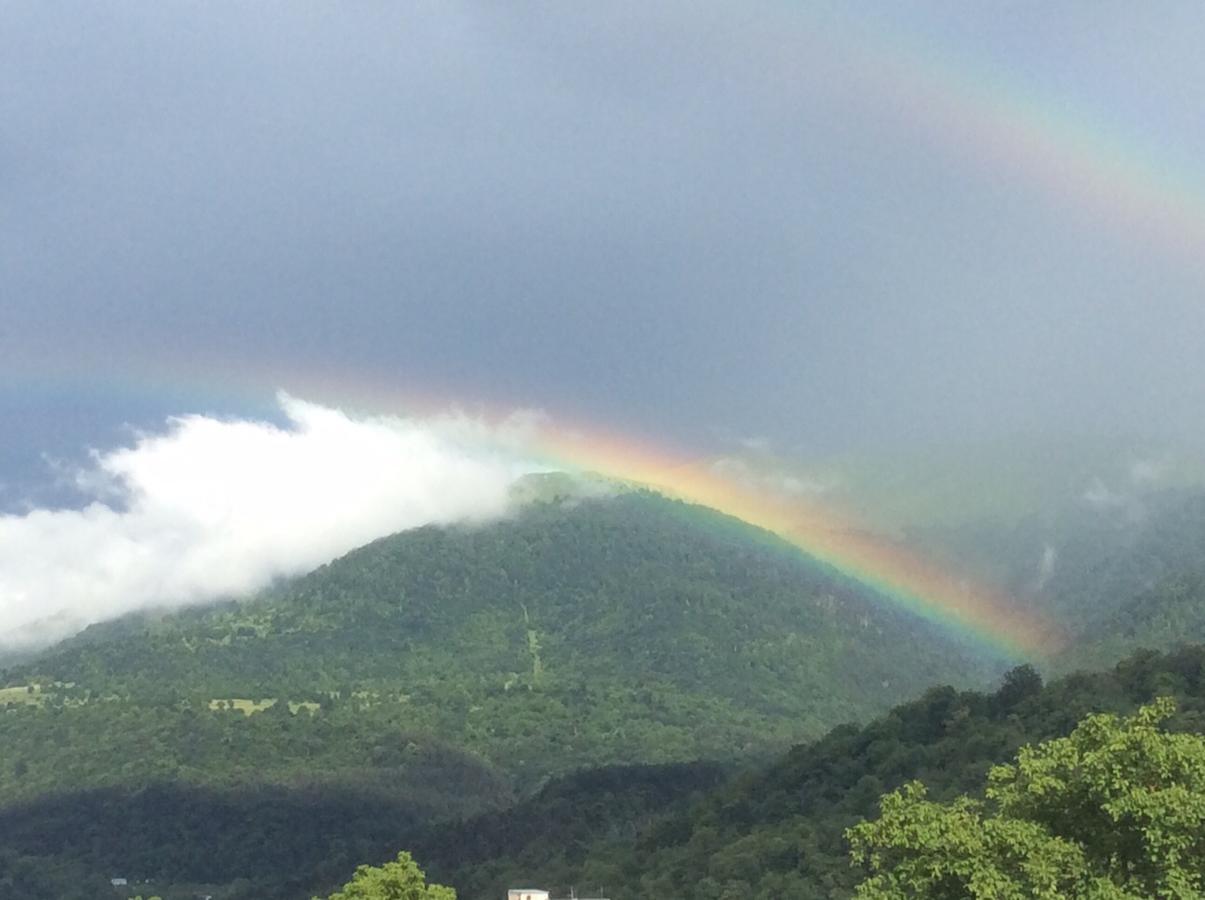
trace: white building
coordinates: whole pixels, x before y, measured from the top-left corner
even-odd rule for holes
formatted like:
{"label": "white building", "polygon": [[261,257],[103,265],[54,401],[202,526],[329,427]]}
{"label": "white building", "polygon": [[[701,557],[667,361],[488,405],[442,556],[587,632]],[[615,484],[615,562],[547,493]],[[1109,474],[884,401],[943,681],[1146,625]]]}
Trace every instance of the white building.
{"label": "white building", "polygon": [[545,890],[524,888],[525,889],[509,889],[507,893],[507,900],[549,900],[549,892]]}

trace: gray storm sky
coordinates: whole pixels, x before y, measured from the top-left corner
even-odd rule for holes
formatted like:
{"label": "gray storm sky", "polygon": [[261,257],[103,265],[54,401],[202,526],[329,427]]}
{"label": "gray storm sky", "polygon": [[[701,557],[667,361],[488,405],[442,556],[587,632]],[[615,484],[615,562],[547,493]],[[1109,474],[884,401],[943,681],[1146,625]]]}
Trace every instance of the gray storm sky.
{"label": "gray storm sky", "polygon": [[[191,408],[240,413],[297,373],[507,406],[533,406],[691,445],[758,434],[790,452],[829,452],[1056,430],[1199,434],[1205,391],[1205,211],[1205,13],[1198,2],[780,3],[5,3],[0,9],[0,314],[0,481],[20,477],[39,457],[113,439],[115,425]],[[1086,168],[1116,158],[1118,183],[1070,188],[1008,152],[1010,131],[1033,129]],[[1135,210],[1125,199],[1130,181],[1162,185],[1164,200]]]}

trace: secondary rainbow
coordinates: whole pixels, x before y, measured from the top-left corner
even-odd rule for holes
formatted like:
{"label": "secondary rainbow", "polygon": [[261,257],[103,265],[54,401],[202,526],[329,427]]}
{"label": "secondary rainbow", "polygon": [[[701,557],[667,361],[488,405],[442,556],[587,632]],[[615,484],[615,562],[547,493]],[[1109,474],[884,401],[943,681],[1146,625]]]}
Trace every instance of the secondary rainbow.
{"label": "secondary rainbow", "polygon": [[[802,84],[844,85],[943,148],[951,157],[995,174],[1013,174],[1076,213],[1124,227],[1127,236],[1159,245],[1197,266],[1205,243],[1205,192],[1190,168],[1170,165],[1151,147],[1115,137],[1059,104],[1056,98],[1024,89],[1021,78],[955,57],[950,47],[926,46],[904,32],[832,19],[842,40],[829,54],[835,65],[828,79],[816,77],[823,64],[803,66],[798,55],[773,61]],[[550,462],[571,469],[596,472],[645,485],[692,502],[715,508],[773,532],[908,609],[1019,656],[1042,656],[1057,649],[1061,638],[1050,624],[1025,611],[1008,596],[942,568],[831,510],[793,498],[774,497],[726,478],[710,464],[596,429],[543,428],[538,443]],[[153,393],[179,395],[196,408],[193,398],[238,397],[240,406],[262,405],[274,385],[283,384],[303,396],[384,411],[447,408],[440,402],[398,402],[398,392],[343,376],[295,377],[207,360],[166,360],[143,359],[155,372]],[[43,359],[30,358],[24,367],[10,360],[6,367],[26,383],[41,383],[48,390],[89,384],[108,361],[99,361],[65,377],[45,377]],[[122,393],[141,393],[136,375],[105,382]]]}
{"label": "secondary rainbow", "polygon": [[[1199,164],[1191,153],[1172,154],[1165,135],[1128,133],[1076,108],[1074,98],[1044,89],[1017,66],[989,66],[951,44],[930,39],[883,14],[858,17],[839,7],[830,7],[821,33],[832,43],[807,62],[779,61],[800,79],[821,82],[826,90],[858,97],[962,167],[976,168],[995,180],[1014,180],[1019,189],[1029,188],[1074,217],[1084,243],[1090,243],[1094,230],[1104,223],[1123,239],[1125,252],[1156,249],[1199,271],[1205,242],[1205,184]],[[794,3],[782,7],[792,19],[802,8]]]}

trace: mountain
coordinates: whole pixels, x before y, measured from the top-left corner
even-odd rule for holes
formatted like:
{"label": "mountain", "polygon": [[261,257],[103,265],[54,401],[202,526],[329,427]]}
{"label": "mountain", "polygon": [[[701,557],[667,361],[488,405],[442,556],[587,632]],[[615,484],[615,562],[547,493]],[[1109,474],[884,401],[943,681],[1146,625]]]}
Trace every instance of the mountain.
{"label": "mountain", "polygon": [[1189,572],[1160,579],[1155,585],[1092,624],[1057,664],[1061,670],[1107,665],[1138,647],[1164,649],[1189,644],[1205,642],[1205,575]]}
{"label": "mountain", "polygon": [[[543,495],[509,520],[472,528],[424,528],[378,540],[302,578],[243,600],[161,616],[146,615],[98,627],[5,672],[1,683],[0,817],[8,832],[26,834],[20,855],[202,884],[249,883],[246,896],[292,896],[280,873],[322,874],[373,857],[427,824],[502,809],[559,774],[587,767],[757,758],[846,721],[866,718],[934,683],[981,684],[999,665],[762,531],[715,512],[642,491],[585,499],[541,486]],[[177,846],[188,833],[187,860],[160,849]],[[333,836],[327,822],[358,807]],[[119,828],[104,809],[114,810],[138,827]],[[87,825],[75,831],[56,825],[74,817]]]}
{"label": "mountain", "polygon": [[456,742],[507,769],[522,786],[580,765],[725,757],[805,736],[874,712],[933,683],[980,678],[989,667],[928,623],[897,609],[770,535],[717,513],[642,492],[580,503],[535,505],[512,520],[477,528],[422,528],[375,542],[283,588],[251,600],[131,623],[103,640],[79,639],[7,673],[8,690],[33,685],[60,698],[71,713],[116,703],[220,712],[227,705],[247,710],[285,699],[317,719],[403,714],[409,728]]}

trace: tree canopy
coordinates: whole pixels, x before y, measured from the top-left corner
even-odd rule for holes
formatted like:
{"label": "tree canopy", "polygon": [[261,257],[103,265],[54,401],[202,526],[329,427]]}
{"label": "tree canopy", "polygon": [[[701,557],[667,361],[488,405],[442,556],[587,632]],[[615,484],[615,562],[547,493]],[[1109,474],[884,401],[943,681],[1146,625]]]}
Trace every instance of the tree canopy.
{"label": "tree canopy", "polygon": [[880,818],[857,825],[848,831],[853,858],[872,873],[856,889],[862,898],[1056,898],[1070,896],[1090,898],[1200,897],[1205,889],[1205,736],[1169,733],[1161,726],[1175,711],[1175,702],[1164,696],[1127,718],[1103,713],[1085,718],[1069,736],[1022,748],[1014,763],[990,769],[985,801],[963,796],[945,804],[929,801],[923,784],[915,780],[882,798]]}
{"label": "tree canopy", "polygon": [[427,884],[425,875],[409,852],[401,851],[395,860],[376,867],[365,865],[358,866],[352,880],[339,891],[331,895],[327,900],[456,900],[456,892],[452,888],[436,884]]}

